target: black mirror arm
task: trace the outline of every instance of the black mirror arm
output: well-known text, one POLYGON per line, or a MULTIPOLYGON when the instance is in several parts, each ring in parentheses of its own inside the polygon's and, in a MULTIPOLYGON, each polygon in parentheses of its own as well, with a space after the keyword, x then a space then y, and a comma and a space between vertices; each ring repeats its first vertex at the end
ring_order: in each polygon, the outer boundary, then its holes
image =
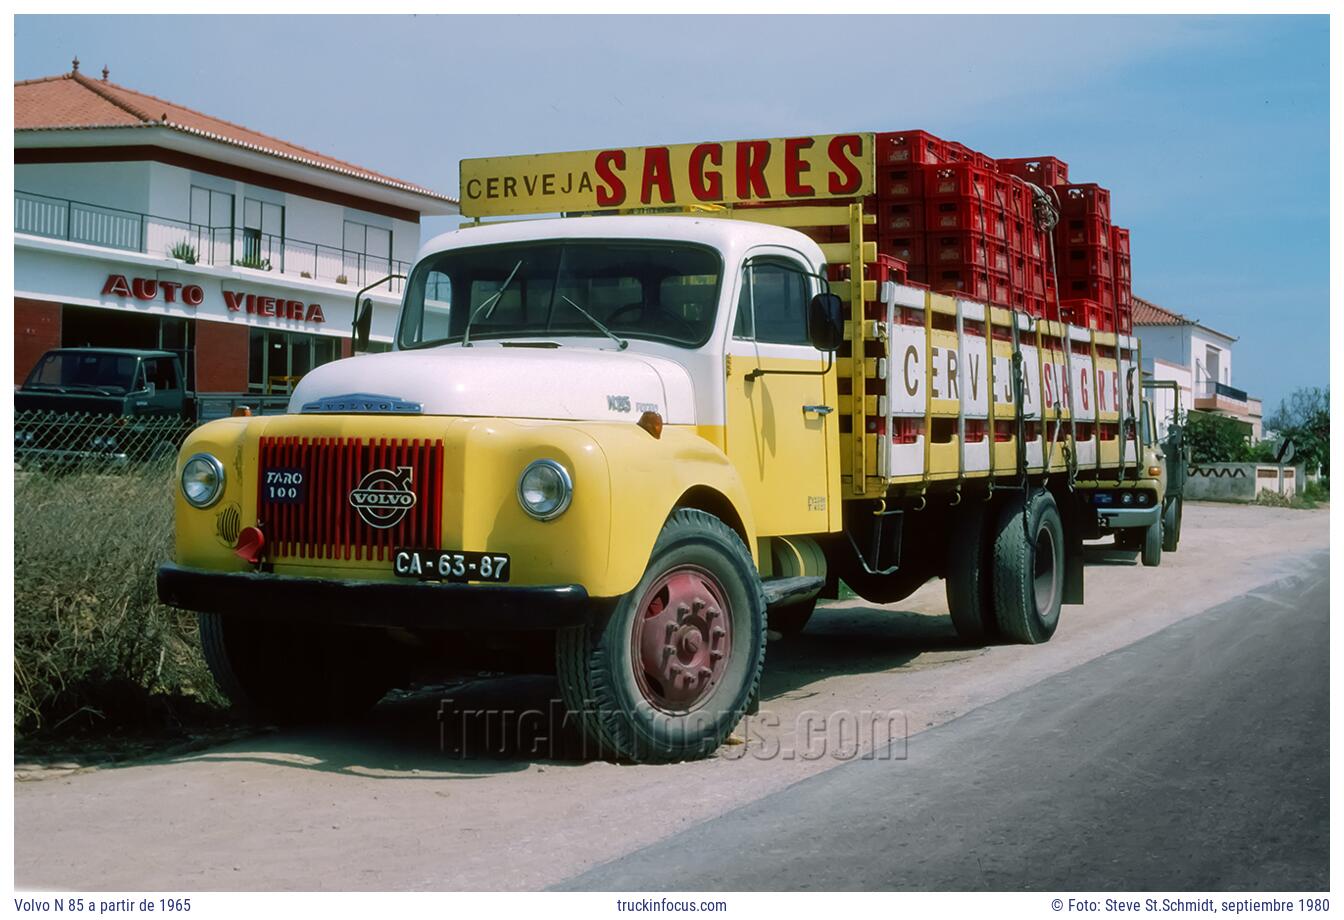
POLYGON ((362 305, 361 300, 367 292, 393 280, 405 280, 407 276, 399 274, 390 274, 378 280, 365 286, 356 293, 354 300, 354 308, 352 320, 352 348, 360 339, 360 324, 362 317, 362 305))

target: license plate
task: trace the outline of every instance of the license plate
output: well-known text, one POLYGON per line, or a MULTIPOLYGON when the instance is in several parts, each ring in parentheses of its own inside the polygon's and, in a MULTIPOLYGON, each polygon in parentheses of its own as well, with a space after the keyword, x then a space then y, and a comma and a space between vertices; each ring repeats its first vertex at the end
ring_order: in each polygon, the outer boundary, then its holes
POLYGON ((262 497, 265 502, 277 504, 302 504, 305 499, 305 483, 304 470, 297 468, 267 469, 264 473, 262 484, 262 497))
POLYGON ((510 580, 510 558, 508 554, 458 551, 454 550, 430 550, 402 548, 395 551, 393 558, 394 574, 401 577, 452 582, 480 581, 502 583, 510 580))

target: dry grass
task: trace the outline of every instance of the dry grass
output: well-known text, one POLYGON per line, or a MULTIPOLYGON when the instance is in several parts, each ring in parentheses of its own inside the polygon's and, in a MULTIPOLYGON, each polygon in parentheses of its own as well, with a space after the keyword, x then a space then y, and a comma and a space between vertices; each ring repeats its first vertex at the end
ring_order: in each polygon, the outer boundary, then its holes
POLYGON ((17 472, 15 486, 15 727, 18 736, 98 724, 123 726, 176 720, 183 707, 223 704, 200 655, 194 616, 159 605, 155 594, 156 565, 171 556, 173 500, 171 472, 157 465, 114 474, 78 473, 63 475, 17 472))

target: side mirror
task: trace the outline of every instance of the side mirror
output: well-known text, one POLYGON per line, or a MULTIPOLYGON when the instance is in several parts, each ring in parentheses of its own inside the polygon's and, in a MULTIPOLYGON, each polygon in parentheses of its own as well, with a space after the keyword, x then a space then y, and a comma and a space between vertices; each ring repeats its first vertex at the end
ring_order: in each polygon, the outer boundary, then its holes
POLYGON ((370 335, 373 312, 373 302, 367 298, 358 307, 354 321, 352 351, 358 353, 367 351, 370 335))
POLYGON ((151 382, 147 382, 145 385, 145 391, 149 397, 153 397, 156 393, 157 388, 155 383, 151 382))
POLYGON ((843 340, 844 325, 843 302, 838 295, 828 292, 816 294, 810 303, 808 313, 808 332, 810 343, 820 351, 834 352, 843 340))

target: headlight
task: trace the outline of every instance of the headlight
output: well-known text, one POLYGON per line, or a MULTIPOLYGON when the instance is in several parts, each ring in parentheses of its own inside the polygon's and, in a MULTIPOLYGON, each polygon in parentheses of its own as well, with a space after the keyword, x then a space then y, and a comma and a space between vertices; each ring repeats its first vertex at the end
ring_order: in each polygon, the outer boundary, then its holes
POLYGON ((225 470, 220 461, 212 455, 201 453, 192 456, 184 465, 181 480, 182 491, 187 501, 196 508, 206 508, 215 503, 223 492, 225 479, 225 470))
POLYGON ((548 459, 533 461, 525 469, 518 483, 518 500, 525 511, 536 519, 544 521, 556 518, 566 510, 570 503, 573 491, 572 480, 567 470, 558 462, 548 459))

